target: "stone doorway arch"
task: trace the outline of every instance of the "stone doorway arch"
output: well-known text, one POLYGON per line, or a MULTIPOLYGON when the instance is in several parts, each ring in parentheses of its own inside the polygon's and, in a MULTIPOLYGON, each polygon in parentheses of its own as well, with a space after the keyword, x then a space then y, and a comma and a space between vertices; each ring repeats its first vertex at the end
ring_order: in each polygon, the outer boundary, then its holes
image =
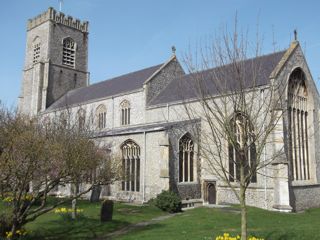
POLYGON ((208 203, 209 204, 217 204, 217 195, 216 182, 214 181, 205 181, 204 184, 204 201, 208 203))

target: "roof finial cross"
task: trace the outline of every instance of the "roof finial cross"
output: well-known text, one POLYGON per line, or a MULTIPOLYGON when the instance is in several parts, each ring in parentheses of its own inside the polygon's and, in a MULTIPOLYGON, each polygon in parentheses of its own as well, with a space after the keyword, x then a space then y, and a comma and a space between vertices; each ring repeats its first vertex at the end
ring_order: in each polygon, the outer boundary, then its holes
POLYGON ((294 40, 297 41, 297 31, 298 30, 294 29, 294 40))
POLYGON ((172 52, 175 56, 176 48, 173 44, 172 48, 172 52))
POLYGON ((62 10, 62 8, 63 0, 59 0, 59 12, 63 11, 62 10))

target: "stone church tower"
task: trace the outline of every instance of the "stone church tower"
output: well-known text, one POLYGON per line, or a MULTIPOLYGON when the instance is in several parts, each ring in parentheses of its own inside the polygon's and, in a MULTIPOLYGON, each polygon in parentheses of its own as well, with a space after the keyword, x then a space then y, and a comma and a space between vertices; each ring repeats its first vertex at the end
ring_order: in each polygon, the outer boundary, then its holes
POLYGON ((27 37, 25 63, 23 73, 21 94, 19 97, 19 103, 18 107, 20 112, 26 114, 34 115, 50 106, 54 102, 70 90, 88 85, 89 78, 88 67, 88 22, 75 19, 60 12, 56 12, 53 8, 49 8, 47 11, 32 19, 28 20, 27 29, 27 37))

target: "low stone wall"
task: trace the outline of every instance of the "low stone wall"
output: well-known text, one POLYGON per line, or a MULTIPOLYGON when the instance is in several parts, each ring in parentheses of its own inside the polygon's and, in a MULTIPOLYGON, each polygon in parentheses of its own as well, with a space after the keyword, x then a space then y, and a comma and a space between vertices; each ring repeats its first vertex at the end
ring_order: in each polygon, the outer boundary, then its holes
MULTIPOLYGON (((273 189, 266 189, 266 194, 265 193, 265 189, 259 188, 248 188, 246 194, 246 201, 247 205, 271 210, 273 205, 274 198, 274 194, 273 189), (266 195, 266 199, 265 198, 266 195)), ((239 204, 239 202, 234 193, 230 188, 226 187, 218 187, 217 192, 217 203, 220 204, 239 204)))
POLYGON ((201 185, 199 184, 195 184, 187 183, 185 184, 178 184, 177 186, 178 192, 182 200, 190 199, 200 199, 201 197, 201 185))
POLYGON ((294 186, 292 187, 293 191, 294 205, 293 207, 295 211, 301 211, 309 208, 320 207, 320 184, 315 184, 317 185, 294 186))

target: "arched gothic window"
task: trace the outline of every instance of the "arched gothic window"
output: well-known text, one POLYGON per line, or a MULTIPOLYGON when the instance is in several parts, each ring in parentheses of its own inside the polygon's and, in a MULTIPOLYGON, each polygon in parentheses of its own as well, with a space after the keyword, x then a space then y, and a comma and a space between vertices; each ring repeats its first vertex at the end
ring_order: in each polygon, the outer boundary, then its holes
POLYGON ((63 53, 62 64, 65 65, 73 67, 75 67, 75 60, 76 44, 72 38, 67 38, 63 40, 63 53))
POLYGON ((180 139, 179 144, 179 182, 193 182, 194 180, 194 172, 195 167, 194 160, 194 143, 189 133, 187 133, 180 139))
POLYGON ((41 42, 39 37, 36 37, 33 42, 33 63, 35 63, 39 62, 40 58, 41 42))
POLYGON ((122 154, 122 168, 124 179, 122 182, 122 190, 125 191, 134 191, 139 192, 140 190, 140 148, 136 143, 131 140, 128 140, 123 144, 121 148, 122 154))
POLYGON ((78 122, 78 126, 79 130, 84 130, 85 126, 85 111, 84 109, 80 109, 77 114, 78 120, 77 118, 78 122))
POLYGON ((309 161, 308 140, 308 95, 305 76, 302 70, 298 68, 293 71, 289 79, 288 88, 288 108, 289 150, 289 156, 291 164, 291 172, 294 180, 310 180, 310 165, 309 161))
POLYGON ((129 125, 130 123, 130 102, 127 100, 123 100, 125 101, 122 101, 120 105, 121 109, 121 125, 129 125))
POLYGON ((229 162, 229 180, 232 182, 236 181, 240 181, 240 170, 242 164, 244 168, 244 173, 245 177, 250 176, 253 183, 257 182, 256 169, 256 152, 255 139, 252 125, 247 116, 240 112, 237 112, 230 122, 230 126, 231 136, 229 140, 228 146, 229 162))
POLYGON ((102 104, 98 106, 96 112, 97 121, 97 125, 98 129, 102 129, 106 128, 106 114, 107 110, 105 106, 105 105, 102 104))

